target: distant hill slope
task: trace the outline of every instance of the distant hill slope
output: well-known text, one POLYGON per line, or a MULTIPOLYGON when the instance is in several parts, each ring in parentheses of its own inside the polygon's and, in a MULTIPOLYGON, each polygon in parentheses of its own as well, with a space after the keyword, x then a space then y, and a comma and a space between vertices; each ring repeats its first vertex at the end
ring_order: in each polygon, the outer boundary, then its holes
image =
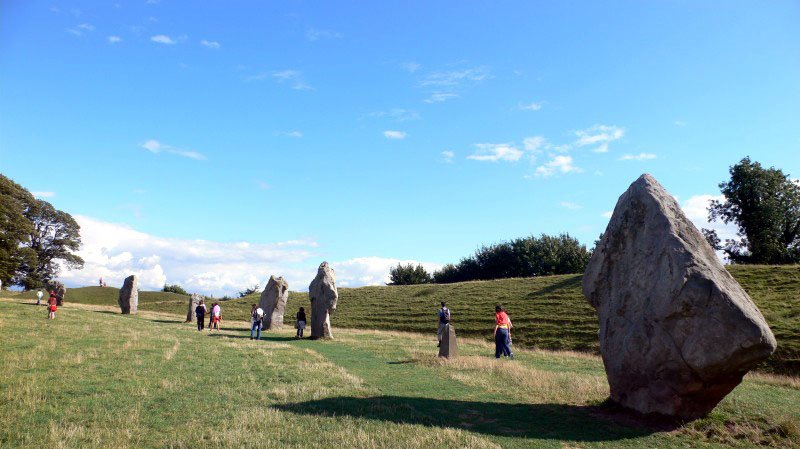
MULTIPOLYGON (((562 275, 533 278, 523 278, 436 285, 386 286, 339 289, 340 297, 337 310, 332 319, 334 327, 411 331, 431 334, 432 342, 439 302, 445 300, 452 311, 452 319, 459 335, 490 337, 493 329, 493 310, 496 303, 505 305, 515 325, 513 335, 515 344, 520 346, 597 352, 599 348, 597 333, 598 327, 596 315, 581 293, 581 275, 562 275)), ((766 318, 778 340, 778 349, 764 369, 785 373, 800 374, 800 266, 730 266, 729 270, 751 296, 766 318)), ((171 293, 155 292, 140 292, 140 306, 142 310, 165 311, 185 316, 189 297, 171 293)), ((117 304, 118 288, 85 287, 68 290, 67 301, 94 304, 117 304)), ((258 302, 259 294, 223 302, 223 319, 248 319, 250 304, 258 302)), ((294 315, 301 305, 309 309, 307 293, 291 292, 286 314, 286 323, 292 323, 294 315)), ((34 298, 33 293, 29 292, 24 296, 34 298)))

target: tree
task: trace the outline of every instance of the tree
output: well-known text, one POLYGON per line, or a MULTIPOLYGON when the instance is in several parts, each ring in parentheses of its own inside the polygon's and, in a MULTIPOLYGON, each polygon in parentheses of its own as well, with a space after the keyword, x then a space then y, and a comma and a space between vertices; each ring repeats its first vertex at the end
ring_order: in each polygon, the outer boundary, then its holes
POLYGON ((708 209, 710 221, 720 220, 726 223, 734 223, 738 228, 738 239, 727 239, 722 245, 715 231, 702 230, 710 244, 716 242, 716 248, 724 251, 732 263, 775 264, 800 263, 800 186, 780 170, 773 167, 766 169, 746 156, 737 164, 730 167, 730 181, 718 184, 726 201, 712 201, 708 209))
MULTIPOLYGON (((240 298, 256 293, 260 291, 260 286, 256 283, 254 286, 238 292, 238 297, 240 298)), ((226 298, 222 298, 223 300, 226 298)))
POLYGON ((169 292, 178 294, 183 295, 188 295, 188 293, 183 287, 178 284, 168 285, 170 284, 165 284, 162 290, 162 292, 169 292))
POLYGON ((10 285, 16 274, 19 267, 25 262, 30 263, 34 255, 32 251, 22 245, 33 230, 32 224, 25 216, 28 207, 36 200, 28 191, 5 176, 0 175, 0 279, 4 285, 10 285))
POLYGON ((32 225, 32 229, 26 241, 22 242, 23 246, 29 248, 36 255, 23 261, 17 272, 14 282, 26 289, 41 288, 47 281, 56 278, 62 265, 69 269, 81 269, 85 263, 82 258, 73 253, 79 249, 81 244, 80 227, 70 214, 56 209, 48 202, 41 200, 35 200, 28 208, 25 215, 32 225))
POLYGON ((390 269, 390 283, 387 285, 406 285, 430 283, 432 279, 430 275, 425 268, 418 264, 415 267, 413 264, 403 265, 398 263, 398 265, 390 269))

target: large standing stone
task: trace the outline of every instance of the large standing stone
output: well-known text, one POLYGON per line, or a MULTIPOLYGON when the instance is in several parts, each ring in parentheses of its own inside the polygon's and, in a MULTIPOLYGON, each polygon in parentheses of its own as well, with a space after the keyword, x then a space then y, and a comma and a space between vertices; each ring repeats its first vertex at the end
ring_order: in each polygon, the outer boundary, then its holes
POLYGON ((201 299, 202 299, 200 295, 196 294, 191 294, 189 298, 188 305, 188 311, 186 319, 186 323, 195 322, 195 310, 201 299))
POLYGON ((57 306, 62 306, 66 293, 66 288, 62 282, 54 280, 50 280, 46 283, 48 292, 53 291, 55 292, 56 298, 57 306))
POLYGON ((438 357, 453 358, 458 356, 458 349, 455 328, 450 324, 446 324, 443 332, 442 339, 439 349, 438 357))
POLYGON ((136 314, 138 307, 138 281, 136 275, 131 275, 125 279, 122 288, 120 289, 118 302, 120 306, 122 314, 136 314))
POLYGON ((263 329, 279 329, 283 327, 285 308, 288 298, 288 283, 281 277, 271 276, 265 288, 260 297, 259 307, 264 311, 264 318, 263 329))
POLYGON ((329 266, 327 262, 323 262, 319 267, 318 272, 315 278, 311 283, 309 287, 309 296, 311 303, 311 339, 326 338, 333 338, 330 325, 330 315, 336 308, 338 297, 338 292, 335 283, 335 274, 333 269, 329 266))
POLYGON ((657 413, 691 419, 704 416, 740 383, 745 373, 769 356, 776 349, 776 341, 762 315, 745 292, 722 265, 702 235, 685 216, 676 201, 652 176, 645 174, 635 181, 619 199, 607 228, 592 256, 583 279, 583 293, 598 312, 600 346, 613 401, 642 413, 657 413))

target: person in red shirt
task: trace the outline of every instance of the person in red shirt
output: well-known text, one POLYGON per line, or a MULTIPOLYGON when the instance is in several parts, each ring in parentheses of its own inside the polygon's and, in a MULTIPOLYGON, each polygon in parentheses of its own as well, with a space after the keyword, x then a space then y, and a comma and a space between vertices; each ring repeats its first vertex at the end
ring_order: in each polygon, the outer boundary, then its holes
POLYGON ((496 324, 494 332, 495 342, 496 347, 495 356, 498 360, 502 355, 513 359, 514 357, 510 347, 510 331, 512 327, 512 323, 505 310, 502 306, 498 304, 495 309, 496 315, 496 324))
POLYGON ((48 319, 54 319, 55 317, 55 313, 57 310, 57 299, 54 291, 50 291, 50 296, 48 300, 48 310, 49 312, 48 319))

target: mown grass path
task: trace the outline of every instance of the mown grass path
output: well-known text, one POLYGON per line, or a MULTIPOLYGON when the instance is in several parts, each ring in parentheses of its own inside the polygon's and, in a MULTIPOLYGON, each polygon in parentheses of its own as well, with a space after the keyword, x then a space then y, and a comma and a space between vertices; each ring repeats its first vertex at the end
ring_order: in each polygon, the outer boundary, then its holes
POLYGON ((45 308, 8 300, 0 301, 0 447, 336 447, 391 448, 465 447, 469 448, 578 447, 751 447, 755 444, 797 448, 800 437, 800 383, 790 378, 759 376, 747 380, 706 419, 671 428, 646 422, 602 404, 608 392, 600 360, 587 354, 517 350, 517 361, 493 360, 491 346, 479 340, 460 340, 461 357, 450 361, 436 360, 435 336, 390 332, 335 329, 335 341, 293 340, 291 329, 267 333, 265 341, 249 341, 246 322, 223 322, 223 333, 203 334, 171 315, 144 312, 137 316, 122 316, 106 307, 69 305, 59 310, 56 321, 45 321, 45 308))

